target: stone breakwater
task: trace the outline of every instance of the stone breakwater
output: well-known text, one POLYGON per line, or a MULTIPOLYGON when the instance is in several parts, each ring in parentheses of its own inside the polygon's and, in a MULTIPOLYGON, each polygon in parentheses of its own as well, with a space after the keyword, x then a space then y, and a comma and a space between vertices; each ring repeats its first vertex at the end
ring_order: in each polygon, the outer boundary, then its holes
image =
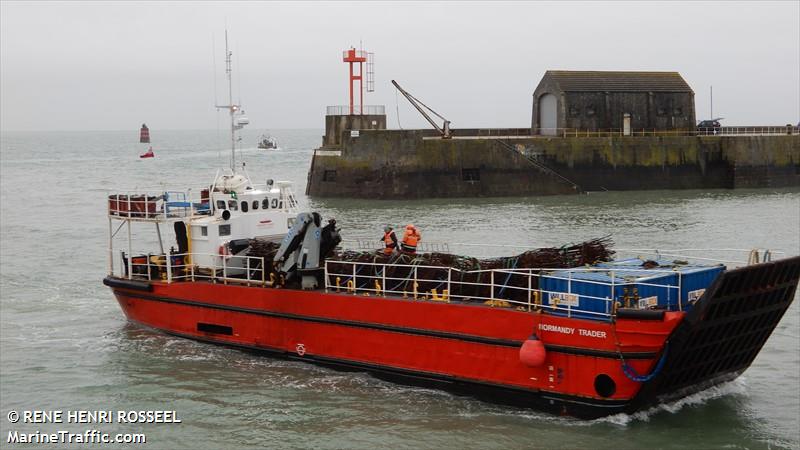
POLYGON ((746 136, 677 136, 545 137, 541 136, 438 138, 423 130, 361 130, 356 136, 344 133, 340 143, 316 150, 308 174, 307 194, 312 196, 354 198, 420 198, 513 196, 567 194, 589 191, 618 190, 791 187, 800 185, 800 135, 746 136))

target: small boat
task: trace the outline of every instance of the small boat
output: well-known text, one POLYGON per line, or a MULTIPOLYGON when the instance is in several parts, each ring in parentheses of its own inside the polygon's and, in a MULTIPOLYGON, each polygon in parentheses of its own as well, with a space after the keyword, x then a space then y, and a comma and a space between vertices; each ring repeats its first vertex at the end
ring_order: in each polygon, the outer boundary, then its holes
POLYGON ((153 151, 151 146, 146 153, 140 155, 139 157, 142 158, 152 158, 155 156, 153 151))
POLYGON ((277 141, 275 138, 268 135, 262 135, 259 140, 258 147, 260 149, 277 149, 278 147, 277 141))

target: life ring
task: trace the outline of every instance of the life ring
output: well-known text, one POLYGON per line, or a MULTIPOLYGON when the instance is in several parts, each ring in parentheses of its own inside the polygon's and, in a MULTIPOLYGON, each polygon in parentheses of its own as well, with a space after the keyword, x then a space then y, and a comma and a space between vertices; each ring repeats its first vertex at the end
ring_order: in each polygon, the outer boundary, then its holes
POLYGON ((218 254, 222 257, 227 260, 231 258, 231 254, 228 248, 227 242, 223 244, 218 247, 218 254))

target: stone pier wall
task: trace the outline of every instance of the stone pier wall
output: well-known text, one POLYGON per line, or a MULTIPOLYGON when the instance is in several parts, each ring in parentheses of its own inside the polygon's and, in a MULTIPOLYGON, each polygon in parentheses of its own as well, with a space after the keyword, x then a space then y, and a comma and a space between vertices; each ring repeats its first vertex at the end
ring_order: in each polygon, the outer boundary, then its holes
POLYGON ((309 171, 307 191, 310 196, 365 198, 415 198, 542 195, 576 193, 581 191, 719 188, 800 186, 800 135, 769 136, 601 137, 592 138, 534 137, 506 139, 468 138, 440 139, 423 130, 362 130, 358 137, 343 136, 341 144, 335 148, 328 146, 316 152, 309 171))

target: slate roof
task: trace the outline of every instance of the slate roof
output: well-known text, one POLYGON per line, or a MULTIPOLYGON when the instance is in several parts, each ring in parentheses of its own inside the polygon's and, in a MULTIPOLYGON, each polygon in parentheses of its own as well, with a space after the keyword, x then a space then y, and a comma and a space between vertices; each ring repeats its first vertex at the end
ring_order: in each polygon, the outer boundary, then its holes
POLYGON ((678 72, 634 72, 612 71, 566 71, 550 70, 545 73, 545 78, 550 78, 562 92, 576 92, 580 91, 603 92, 694 92, 678 72))

